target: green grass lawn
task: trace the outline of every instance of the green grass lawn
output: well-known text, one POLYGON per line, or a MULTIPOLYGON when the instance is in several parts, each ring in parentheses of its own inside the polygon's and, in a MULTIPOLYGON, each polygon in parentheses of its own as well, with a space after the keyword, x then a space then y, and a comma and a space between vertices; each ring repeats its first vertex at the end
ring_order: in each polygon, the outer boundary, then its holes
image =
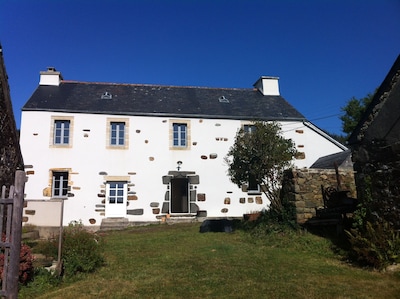
POLYGON ((277 234, 261 239, 255 240, 242 230, 231 233, 199 233, 199 224, 176 224, 174 225, 156 225, 132 228, 122 231, 104 233, 107 265, 92 274, 83 276, 73 282, 69 282, 45 291, 41 288, 25 287, 20 291, 19 298, 194 298, 400 298, 400 273, 383 273, 357 268, 342 261, 331 249, 331 241, 309 233, 295 233, 277 234))

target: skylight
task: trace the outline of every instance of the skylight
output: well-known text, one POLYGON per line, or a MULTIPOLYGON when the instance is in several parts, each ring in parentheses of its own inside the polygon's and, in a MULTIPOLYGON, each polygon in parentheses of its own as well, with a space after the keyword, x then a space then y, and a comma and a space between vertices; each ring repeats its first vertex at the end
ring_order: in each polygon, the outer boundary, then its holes
POLYGON ((225 96, 221 96, 220 98, 219 96, 219 102, 224 103, 229 103, 229 101, 225 96))
POLYGON ((106 92, 103 93, 101 97, 101 99, 112 99, 112 94, 106 91, 106 92))

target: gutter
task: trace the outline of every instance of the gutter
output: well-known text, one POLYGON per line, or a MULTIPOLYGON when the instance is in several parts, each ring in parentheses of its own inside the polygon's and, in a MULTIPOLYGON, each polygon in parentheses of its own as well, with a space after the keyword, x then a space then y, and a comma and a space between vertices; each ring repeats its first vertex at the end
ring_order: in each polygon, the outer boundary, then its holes
POLYGON ((117 111, 106 111, 84 110, 63 109, 37 108, 24 108, 24 107, 20 110, 24 111, 45 112, 72 113, 87 114, 99 114, 114 115, 137 116, 164 117, 177 118, 216 119, 241 120, 256 121, 256 120, 265 121, 304 121, 304 118, 292 117, 261 117, 251 116, 229 115, 196 114, 180 113, 158 112, 139 112, 117 111))

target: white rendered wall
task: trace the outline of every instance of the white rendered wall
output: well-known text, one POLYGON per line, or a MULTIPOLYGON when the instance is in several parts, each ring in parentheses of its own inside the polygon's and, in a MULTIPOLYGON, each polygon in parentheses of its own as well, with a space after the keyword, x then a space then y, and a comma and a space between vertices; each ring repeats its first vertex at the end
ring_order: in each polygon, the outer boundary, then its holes
MULTIPOLYGON (((262 204, 256 203, 255 196, 249 195, 230 182, 224 159, 242 122, 237 120, 190 119, 191 144, 188 150, 170 150, 169 131, 173 118, 120 116, 128 120, 129 147, 125 149, 108 149, 106 136, 107 118, 117 118, 111 115, 97 115, 23 111, 21 122, 21 148, 29 180, 25 186, 26 200, 50 200, 49 196, 44 196, 43 190, 49 187, 49 170, 56 168, 70 168, 71 192, 74 196, 65 200, 64 211, 64 225, 74 220, 81 220, 86 225, 90 225, 89 219, 95 220, 95 225, 99 225, 104 215, 99 210, 99 206, 104 198, 99 197, 105 181, 105 175, 129 177, 131 191, 136 192, 137 199, 128 201, 128 209, 143 209, 143 215, 125 215, 131 221, 156 221, 157 219, 150 204, 158 202, 161 209, 168 186, 163 184, 162 179, 168 172, 177 170, 177 161, 182 161, 181 171, 194 171, 199 177, 200 183, 195 186, 197 194, 206 194, 206 200, 195 202, 201 210, 207 210, 207 217, 240 217, 245 213, 260 210, 267 207, 268 203, 262 194, 262 204), (52 116, 73 116, 72 148, 53 148, 51 132, 52 116), (218 158, 210 159, 210 154, 216 154, 218 158), (239 198, 245 198, 245 204, 239 202, 239 198), (231 203, 226 204, 227 197, 231 203)), ((308 167, 321 156, 339 152, 341 149, 299 122, 281 123, 285 138, 292 138, 299 150, 305 152, 305 159, 293 161, 297 167, 308 167)), ((29 224, 43 223, 43 212, 32 215, 27 215, 29 224)))

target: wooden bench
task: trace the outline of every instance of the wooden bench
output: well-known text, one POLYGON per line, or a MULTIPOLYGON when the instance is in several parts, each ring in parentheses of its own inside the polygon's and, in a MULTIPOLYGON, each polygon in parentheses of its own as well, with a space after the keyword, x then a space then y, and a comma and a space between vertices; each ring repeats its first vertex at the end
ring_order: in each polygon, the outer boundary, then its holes
POLYGON ((357 199, 349 197, 348 195, 350 192, 346 190, 338 190, 338 188, 330 187, 325 188, 321 184, 321 189, 323 200, 323 207, 316 208, 316 216, 311 219, 307 221, 307 225, 318 226, 325 226, 332 225, 336 226, 337 232, 339 235, 343 229, 343 221, 347 218, 349 214, 353 213, 356 209, 357 205, 357 199))

